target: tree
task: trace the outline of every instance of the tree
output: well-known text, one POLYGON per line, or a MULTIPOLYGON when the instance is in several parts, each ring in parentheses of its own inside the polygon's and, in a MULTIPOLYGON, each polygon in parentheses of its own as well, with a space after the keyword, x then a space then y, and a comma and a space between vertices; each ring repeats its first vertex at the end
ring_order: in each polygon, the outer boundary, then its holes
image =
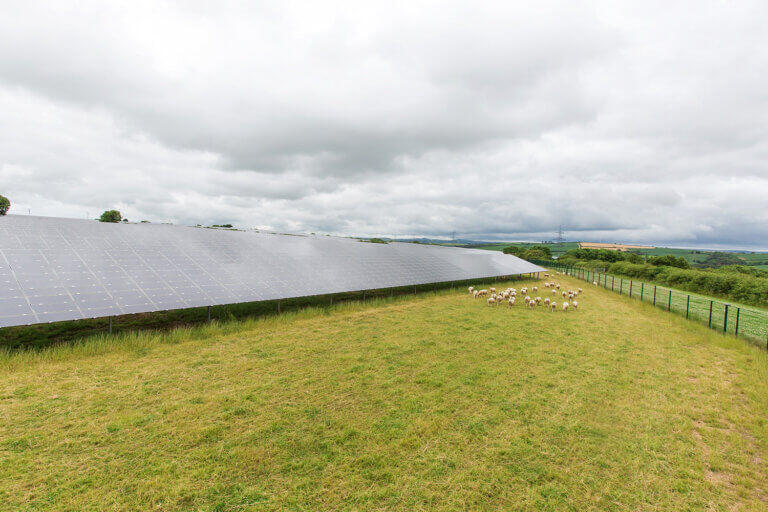
POLYGON ((647 263, 656 266, 668 266, 687 269, 690 268, 690 265, 686 259, 682 257, 676 257, 672 255, 664 255, 662 256, 655 256, 648 258, 647 263))
POLYGON ((519 257, 521 257, 525 250, 523 247, 519 246, 512 245, 504 248, 502 251, 505 254, 510 254, 519 257))
POLYGON ((522 254, 521 257, 526 260, 530 261, 531 260, 542 260, 551 259, 547 253, 541 250, 541 246, 537 246, 529 249, 522 254))
POLYGON ((9 200, 5 197, 1 195, 0 196, 0 216, 5 215, 10 208, 11 204, 9 200))
POLYGON ((744 263, 743 259, 731 253, 721 252, 713 252, 699 262, 699 266, 704 267, 717 268, 728 265, 738 265, 744 263))
POLYGON ((103 213, 100 218, 100 222, 119 223, 122 219, 120 212, 116 210, 108 210, 103 213))
POLYGON ((535 245, 530 248, 529 251, 535 251, 543 254, 545 257, 540 259, 552 259, 551 251, 549 247, 545 245, 535 245))

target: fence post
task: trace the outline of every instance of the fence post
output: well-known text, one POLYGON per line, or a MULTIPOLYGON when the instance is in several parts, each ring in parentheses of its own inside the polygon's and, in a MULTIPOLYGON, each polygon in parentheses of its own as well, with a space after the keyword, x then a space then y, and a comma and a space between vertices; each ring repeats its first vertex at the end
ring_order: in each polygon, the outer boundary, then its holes
POLYGON ((630 279, 630 285, 629 296, 632 297, 633 283, 632 279, 631 281, 630 279))
POLYGON ((657 285, 654 285, 653 303, 654 307, 656 305, 657 287, 657 285))
POLYGON ((735 329, 735 335, 738 336, 739 329, 740 311, 740 307, 737 307, 737 313, 735 329))
POLYGON ((709 314, 709 318, 708 327, 711 328, 712 320, 713 301, 711 299, 710 303, 709 314))
POLYGON ((277 305, 277 312, 280 313, 281 311, 281 303, 279 299, 278 298, 277 305))
POLYGON ((727 326, 729 307, 730 306, 727 302, 724 306, 724 320, 723 333, 725 334, 727 331, 727 326))
POLYGON ((207 309, 207 322, 210 323, 211 321, 211 306, 208 306, 207 309))
POLYGON ((623 289, 623 278, 620 278, 620 295, 622 295, 623 289))
POLYGON ((690 318, 689 317, 690 296, 690 295, 687 296, 686 313, 686 319, 690 318))
POLYGON ((671 306, 672 292, 673 294, 672 289, 669 290, 668 301, 668 311, 671 311, 671 306))
POLYGON ((641 282, 641 303, 644 299, 644 282, 641 282))
POLYGON ((612 286, 611 290, 614 291, 615 291, 615 276, 612 276, 612 286))
POLYGON ((109 318, 109 334, 111 335, 113 332, 113 318, 111 315, 109 318))

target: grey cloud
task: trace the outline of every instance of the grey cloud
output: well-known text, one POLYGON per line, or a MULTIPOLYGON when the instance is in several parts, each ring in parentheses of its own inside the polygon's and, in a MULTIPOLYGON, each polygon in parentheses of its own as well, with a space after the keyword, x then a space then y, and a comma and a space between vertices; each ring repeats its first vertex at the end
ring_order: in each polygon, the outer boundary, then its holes
POLYGON ((393 11, 388 4, 295 4, 274 1, 257 5, 137 2, 122 6, 93 2, 42 4, 14 1, 0 21, 0 193, 12 197, 15 211, 79 217, 117 206, 130 218, 193 224, 231 222, 274 230, 367 235, 412 235, 534 239, 550 238, 561 223, 573 238, 661 243, 765 245, 768 139, 768 37, 760 23, 768 9, 761 1, 728 6, 713 2, 618 4, 611 2, 540 2, 535 5, 476 2, 418 3, 393 11))

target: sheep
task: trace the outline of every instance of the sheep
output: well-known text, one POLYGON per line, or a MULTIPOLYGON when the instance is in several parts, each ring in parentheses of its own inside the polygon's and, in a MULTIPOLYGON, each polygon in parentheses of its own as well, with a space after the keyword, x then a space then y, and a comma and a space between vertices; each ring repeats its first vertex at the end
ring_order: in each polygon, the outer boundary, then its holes
POLYGON ((582 288, 579 287, 578 289, 578 293, 581 294, 583 292, 582 288))
POLYGON ((552 312, 556 311, 557 305, 558 304, 554 301, 553 300, 550 304, 550 307, 552 312))
POLYGON ((545 298, 544 300, 544 304, 548 306, 549 306, 550 302, 551 302, 549 298, 545 298))
POLYGON ((496 291, 497 290, 493 287, 491 287, 490 290, 491 293, 495 293, 496 291))
POLYGON ((468 289, 469 294, 472 295, 474 291, 474 287, 472 286, 471 285, 468 289))
POLYGON ((489 290, 483 289, 479 291, 479 293, 481 296, 486 295, 488 295, 488 291, 489 290))
POLYGON ((556 289, 558 289, 558 291, 561 287, 561 286, 559 283, 555 285, 556 289))
POLYGON ((549 273, 544 273, 544 277, 547 278, 549 277, 549 273))
POLYGON ((544 284, 545 288, 549 288, 550 287, 550 283, 549 282, 545 282, 544 284))
POLYGON ((542 298, 539 296, 538 296, 534 299, 536 303, 536 305, 540 305, 542 301, 542 298))
POLYGON ((527 294, 528 290, 528 288, 527 287, 523 287, 522 289, 521 287, 521 293, 523 294, 527 294))
POLYGON ((535 300, 530 300, 528 304, 528 307, 531 309, 535 309, 533 308, 537 305, 536 304, 535 300))
POLYGON ((495 303, 495 298, 493 297, 489 297, 487 300, 487 305, 489 306, 493 306, 495 303))
POLYGON ((556 293, 557 293, 555 289, 552 290, 552 295, 556 295, 556 293))
POLYGON ((473 298, 476 299, 480 296, 480 292, 476 290, 474 291, 473 292, 473 298))
POLYGON ((508 307, 513 307, 515 304, 515 298, 513 297, 508 300, 508 307))
POLYGON ((530 297, 526 295, 524 299, 524 300, 526 304, 527 306, 531 300, 531 298, 530 297))
POLYGON ((598 285, 597 281, 593 281, 593 285, 596 286, 598 285))
POLYGON ((567 297, 567 293, 566 291, 562 291, 562 297, 565 298, 567 297))
POLYGON ((572 301, 571 305, 574 310, 576 310, 578 307, 578 302, 576 301, 572 301))
POLYGON ((564 302, 563 305, 563 311, 567 313, 569 308, 569 304, 568 302, 564 302))

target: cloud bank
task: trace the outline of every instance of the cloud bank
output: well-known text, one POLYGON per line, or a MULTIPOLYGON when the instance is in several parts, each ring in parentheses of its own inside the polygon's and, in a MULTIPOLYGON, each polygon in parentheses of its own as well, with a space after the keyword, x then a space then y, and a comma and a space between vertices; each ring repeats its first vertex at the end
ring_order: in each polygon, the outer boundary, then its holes
POLYGON ((395 10, 390 3, 209 2, 150 2, 110 3, 81 1, 75 3, 9 2, 0 21, 0 191, 13 200, 13 213, 82 217, 115 207, 130 219, 197 224, 225 223, 283 231, 384 236, 416 235, 492 239, 551 239, 561 223, 571 239, 692 245, 768 247, 768 36, 763 26, 768 10, 764 2, 644 2, 631 6, 607 2, 470 3, 416 2, 395 10))

